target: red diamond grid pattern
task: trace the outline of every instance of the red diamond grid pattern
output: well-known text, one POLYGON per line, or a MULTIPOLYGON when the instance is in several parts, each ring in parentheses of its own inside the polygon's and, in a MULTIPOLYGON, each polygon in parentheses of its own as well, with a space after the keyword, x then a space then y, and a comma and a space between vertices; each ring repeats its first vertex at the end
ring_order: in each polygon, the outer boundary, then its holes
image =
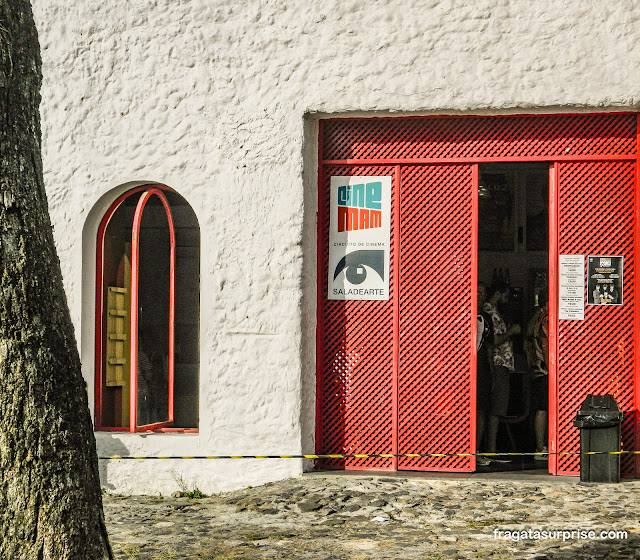
MULTIPOLYGON (((319 454, 369 454, 392 453, 394 448, 392 423, 395 412, 393 389, 393 295, 396 288, 396 272, 393 266, 393 253, 395 249, 392 244, 390 279, 390 299, 386 301, 340 301, 321 298, 324 329, 322 348, 317 350, 322 353, 322 443, 319 454)), ((330 176, 394 176, 394 167, 325 167, 320 202, 323 206, 325 219, 321 225, 321 255, 319 263, 322 268, 321 286, 327 287, 330 205, 330 176)), ((365 469, 370 468, 393 468, 393 460, 388 458, 325 460, 318 461, 318 467, 325 468, 365 469)), ((392 195, 391 239, 393 240, 395 204, 392 195)), ((392 192, 397 188, 392 183, 392 192)))
POLYGON ((323 159, 328 160, 367 159, 503 157, 587 156, 608 155, 634 155, 636 151, 636 114, 585 115, 497 116, 450 116, 394 118, 332 119, 323 122, 323 159))
MULTIPOLYGON (((468 166, 403 167, 401 218, 399 227, 392 216, 392 228, 401 227, 400 357, 399 386, 399 452, 457 452, 469 450, 471 421, 458 412, 469 408, 469 360, 470 320, 468 314, 470 291, 464 244, 455 245, 456 228, 470 239, 466 214, 468 207, 454 187, 458 170, 464 182, 468 166), (421 275, 422 257, 431 251, 439 259, 433 283, 450 281, 455 293, 439 311, 445 310, 452 323, 447 323, 427 304, 429 284, 421 275), (440 205, 420 191, 434 179, 442 180, 439 198, 457 203, 440 205), (420 206, 410 199, 422 196, 431 215, 421 223, 420 206), (432 322, 433 341, 419 329, 432 322), (439 331, 455 326, 448 341, 439 331), (441 248, 431 244, 439 235, 443 241, 441 248), (461 278, 446 275, 456 269, 461 278), (450 260, 460 250, 459 262, 450 260)), ((624 254, 624 307, 586 306, 585 321, 561 321, 558 327, 558 451, 579 451, 579 431, 571 423, 586 393, 613 393, 625 415, 622 432, 625 449, 634 449, 633 393, 635 360, 633 322, 635 264, 633 250, 634 164, 630 162, 560 163, 559 189, 559 254, 624 254)), ((495 117, 432 117, 389 119, 338 119, 323 121, 323 159, 328 160, 368 158, 380 160, 402 158, 532 157, 636 155, 636 114, 606 115, 562 115, 495 117)), ((322 439, 320 453, 389 453, 393 448, 393 302, 334 302, 322 297, 318 303, 324 324, 324 337, 320 344, 322 439)), ((326 287, 330 175, 394 175, 392 166, 344 167, 324 165, 320 201, 325 211, 324 223, 319 223, 321 280, 326 287)), ((468 459, 402 459, 399 468, 450 470, 467 469, 468 459)), ((392 459, 322 461, 319 465, 337 468, 392 468, 392 459)), ((558 474, 576 474, 580 468, 578 456, 559 456, 558 474)), ((623 475, 633 475, 633 457, 622 457, 623 475)), ((394 268, 392 247, 391 291, 398 290, 394 268)))
MULTIPOLYGON (((634 279, 635 271, 633 238, 634 226, 634 164, 630 162, 587 162, 583 163, 561 163, 559 169, 559 254, 577 254, 590 255, 624 255, 623 306, 585 306, 585 321, 558 321, 558 452, 579 452, 579 429, 571 425, 576 413, 587 394, 613 394, 625 416, 622 428, 623 448, 629 450, 634 448, 634 421, 633 404, 635 356, 634 349, 633 312, 635 306, 634 279)), ((559 456, 558 474, 579 474, 579 456, 559 456)), ((623 475, 634 476, 633 457, 623 456, 621 470, 623 475)))
MULTIPOLYGON (((400 346, 398 379, 399 409, 399 453, 462 453, 471 451, 471 324, 472 203, 473 199, 472 168, 467 165, 404 167, 401 174, 400 325, 400 346)), ((470 458, 436 458, 420 459, 400 458, 399 469, 449 471, 470 470, 470 458)))

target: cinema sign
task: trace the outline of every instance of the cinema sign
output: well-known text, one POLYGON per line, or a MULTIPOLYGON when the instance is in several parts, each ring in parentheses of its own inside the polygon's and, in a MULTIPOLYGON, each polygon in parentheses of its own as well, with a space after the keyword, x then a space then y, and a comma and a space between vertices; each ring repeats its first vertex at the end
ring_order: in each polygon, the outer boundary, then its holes
POLYGON ((391 187, 392 178, 387 176, 331 176, 328 287, 328 299, 337 300, 389 300, 389 291, 391 187))

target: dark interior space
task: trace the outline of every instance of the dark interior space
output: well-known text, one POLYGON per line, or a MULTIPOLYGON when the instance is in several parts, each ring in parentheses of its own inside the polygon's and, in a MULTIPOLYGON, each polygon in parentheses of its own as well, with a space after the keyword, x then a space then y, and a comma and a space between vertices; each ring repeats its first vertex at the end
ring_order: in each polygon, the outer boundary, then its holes
MULTIPOLYGON (((536 413, 532 400, 532 372, 527 360, 525 348, 527 327, 539 306, 540 292, 548 288, 548 221, 549 163, 505 163, 480 165, 479 174, 478 265, 478 281, 484 284, 490 293, 497 283, 507 283, 508 295, 496 305, 507 327, 520 324, 521 333, 511 336, 514 356, 514 371, 510 374, 508 409, 505 415, 500 417, 496 447, 497 452, 535 452, 534 418, 536 413)), ((526 457, 503 457, 504 462, 492 460, 488 465, 477 464, 480 471, 547 468, 547 461, 526 457)), ((479 447, 480 451, 486 450, 486 433, 479 447)))

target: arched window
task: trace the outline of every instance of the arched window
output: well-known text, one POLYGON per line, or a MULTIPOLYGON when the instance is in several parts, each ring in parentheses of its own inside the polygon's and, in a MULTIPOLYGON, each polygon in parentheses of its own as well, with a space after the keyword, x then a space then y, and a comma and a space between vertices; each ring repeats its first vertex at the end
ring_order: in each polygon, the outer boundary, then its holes
POLYGON ((198 426, 199 325, 199 229, 195 213, 184 199, 169 187, 150 185, 135 188, 121 195, 108 209, 99 226, 97 242, 96 339, 96 428, 100 430, 123 431, 196 431, 198 426))

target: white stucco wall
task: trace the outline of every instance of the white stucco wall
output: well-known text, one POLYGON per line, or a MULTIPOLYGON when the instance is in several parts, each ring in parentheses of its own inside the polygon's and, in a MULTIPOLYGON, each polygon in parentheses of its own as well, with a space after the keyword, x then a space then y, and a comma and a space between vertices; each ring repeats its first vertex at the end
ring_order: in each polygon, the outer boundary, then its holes
MULTIPOLYGON (((81 349, 84 371, 93 401, 94 242, 97 220, 119 191, 139 182, 157 182, 173 187, 193 206, 201 226, 201 341, 200 434, 97 435, 99 454, 313 453, 315 369, 315 211, 317 118, 344 114, 536 112, 637 109, 640 99, 640 3, 624 0, 610 2, 503 0, 399 0, 392 2, 353 0, 251 0, 247 2, 199 0, 77 0, 32 0, 45 64, 42 108, 45 178, 70 309, 81 349)), ((300 460, 182 462, 148 461, 100 463, 104 487, 121 492, 168 492, 176 489, 174 470, 206 492, 255 484, 300 473, 300 460)))

